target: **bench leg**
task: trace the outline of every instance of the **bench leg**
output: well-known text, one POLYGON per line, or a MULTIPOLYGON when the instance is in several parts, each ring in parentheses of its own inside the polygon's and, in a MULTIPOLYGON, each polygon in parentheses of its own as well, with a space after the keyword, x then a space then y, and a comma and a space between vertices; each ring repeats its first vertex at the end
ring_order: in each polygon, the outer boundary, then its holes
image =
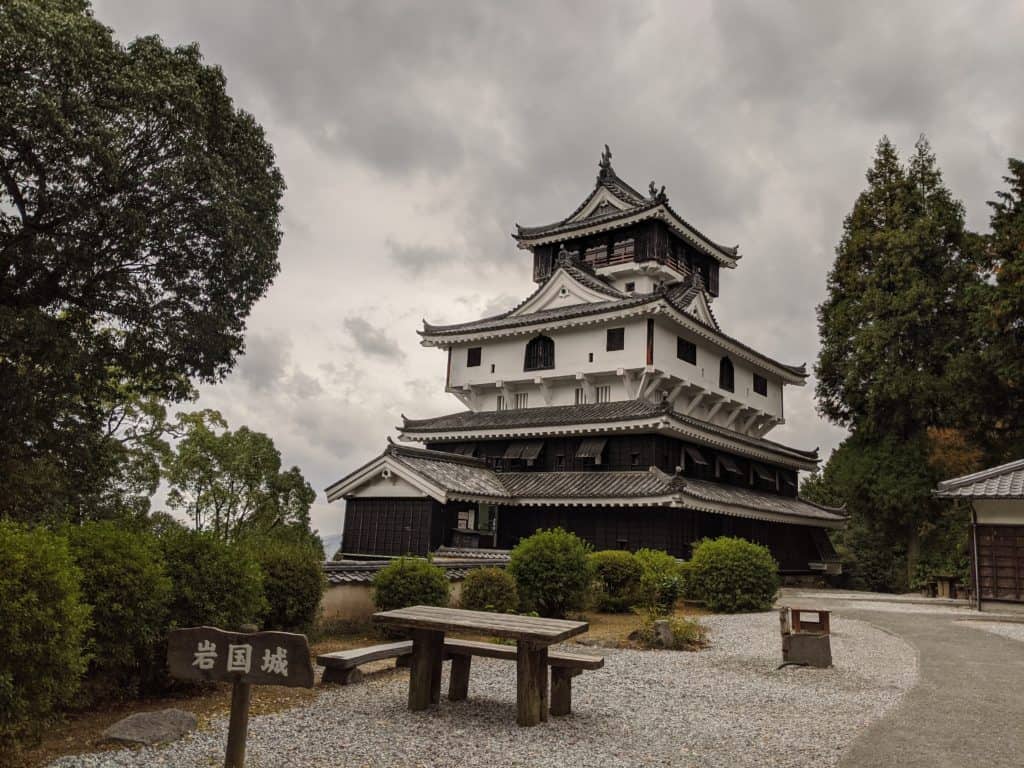
POLYGON ((551 671, 551 700, 550 713, 554 716, 562 716, 571 714, 571 688, 573 672, 566 668, 553 667, 551 671))
POLYGON ((533 726, 547 719, 547 702, 548 696, 547 674, 547 647, 538 648, 526 641, 519 641, 517 645, 517 723, 521 726, 533 726))
POLYGON ((472 657, 472 655, 462 655, 452 656, 452 661, 449 691, 448 697, 450 701, 462 701, 467 699, 472 657))
POLYGON ((344 685, 356 683, 362 680, 363 674, 360 669, 356 667, 346 669, 339 669, 325 668, 322 678, 322 682, 327 683, 334 683, 344 685))
POLYGON ((414 711, 425 710, 440 700, 440 688, 444 633, 430 630, 413 630, 413 647, 408 702, 409 709, 414 711))

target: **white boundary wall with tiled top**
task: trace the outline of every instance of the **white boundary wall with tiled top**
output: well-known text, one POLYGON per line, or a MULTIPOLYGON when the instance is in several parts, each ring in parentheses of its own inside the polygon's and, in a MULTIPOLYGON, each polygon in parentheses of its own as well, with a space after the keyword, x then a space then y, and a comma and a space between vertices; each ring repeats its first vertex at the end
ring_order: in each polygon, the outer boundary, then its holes
MULTIPOLYGON (((341 621, 356 624, 369 624, 376 609, 373 602, 372 584, 369 581, 328 585, 321 600, 321 621, 341 621)), ((461 595, 462 580, 451 580, 450 585, 450 604, 456 608, 461 595)))

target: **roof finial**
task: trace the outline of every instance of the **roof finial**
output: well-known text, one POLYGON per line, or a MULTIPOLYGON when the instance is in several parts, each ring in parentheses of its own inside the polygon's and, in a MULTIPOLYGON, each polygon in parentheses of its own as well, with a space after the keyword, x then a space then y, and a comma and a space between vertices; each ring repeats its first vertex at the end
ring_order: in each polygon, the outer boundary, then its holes
POLYGON ((598 179, 601 180, 609 177, 614 174, 611 164, 612 153, 607 143, 604 147, 599 164, 599 170, 598 179))
POLYGON ((663 184, 659 190, 654 180, 651 180, 649 184, 649 195, 651 199, 660 202, 667 202, 667 196, 665 192, 665 187, 663 184))

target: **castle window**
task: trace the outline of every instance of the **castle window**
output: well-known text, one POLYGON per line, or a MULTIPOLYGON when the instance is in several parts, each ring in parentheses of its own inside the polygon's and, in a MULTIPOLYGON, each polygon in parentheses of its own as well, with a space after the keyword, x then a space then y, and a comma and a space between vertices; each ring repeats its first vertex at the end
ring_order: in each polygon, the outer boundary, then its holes
POLYGON ((467 349, 467 367, 476 367, 481 365, 482 349, 481 347, 471 347, 467 349))
POLYGON ((587 404, 588 400, 586 390, 581 387, 575 389, 575 404, 578 405, 587 404))
POLYGON ((595 387, 596 403, 608 403, 611 399, 611 385, 603 385, 595 387))
POLYGON ((515 394, 515 409, 524 409, 528 407, 528 393, 523 392, 515 394))
POLYGON ((629 293, 633 293, 635 290, 635 282, 631 281, 625 283, 625 292, 629 293))
POLYGON ((505 399, 503 395, 499 394, 496 401, 496 410, 501 411, 506 410, 507 407, 505 399))
POLYGON ((607 330, 606 351, 618 351, 624 349, 624 328, 613 328, 607 330))
POLYGON ((753 388, 754 392, 765 397, 767 394, 767 379, 759 374, 753 373, 753 388))
POLYGON ((677 358, 692 364, 696 364, 697 360, 697 348, 694 343, 681 337, 677 337, 677 358))
POLYGON ((527 344, 525 353, 524 370, 529 371, 534 370, 553 369, 555 365, 555 354, 554 343, 552 339, 542 335, 531 339, 527 344))
POLYGON ((735 388, 734 377, 734 368, 731 360, 727 357, 722 357, 720 364, 720 378, 719 385, 721 389, 728 391, 733 392, 735 388))

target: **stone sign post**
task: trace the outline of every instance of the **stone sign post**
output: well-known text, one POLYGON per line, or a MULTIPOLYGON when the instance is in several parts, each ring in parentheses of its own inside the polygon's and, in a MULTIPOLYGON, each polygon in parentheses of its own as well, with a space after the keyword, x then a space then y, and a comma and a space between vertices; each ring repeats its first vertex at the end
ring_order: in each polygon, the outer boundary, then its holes
POLYGON ((172 676, 180 679, 211 682, 231 682, 233 686, 225 768, 243 768, 245 752, 251 685, 278 685, 311 688, 315 681, 306 635, 282 632, 231 632, 212 627, 196 627, 170 631, 168 645, 168 665, 172 676))

